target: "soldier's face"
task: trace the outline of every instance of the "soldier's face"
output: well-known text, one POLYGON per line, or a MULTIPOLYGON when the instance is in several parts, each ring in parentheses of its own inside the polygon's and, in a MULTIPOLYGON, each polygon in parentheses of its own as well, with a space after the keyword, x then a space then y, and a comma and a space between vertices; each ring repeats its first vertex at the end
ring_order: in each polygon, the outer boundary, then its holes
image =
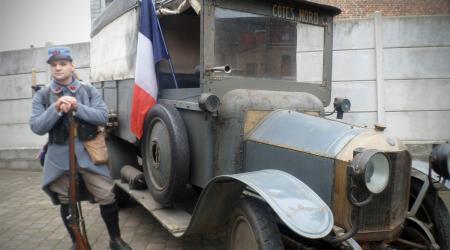
POLYGON ((72 76, 75 68, 71 61, 64 60, 55 60, 50 63, 51 72, 53 79, 62 84, 68 84, 72 82, 72 76))

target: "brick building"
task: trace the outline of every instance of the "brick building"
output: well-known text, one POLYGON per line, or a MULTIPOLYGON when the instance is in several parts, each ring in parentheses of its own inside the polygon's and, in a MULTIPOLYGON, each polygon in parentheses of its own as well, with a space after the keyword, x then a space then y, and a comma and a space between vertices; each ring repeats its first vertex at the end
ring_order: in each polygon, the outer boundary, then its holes
POLYGON ((372 16, 375 11, 381 11, 383 16, 411 16, 434 15, 450 14, 450 0, 316 0, 316 2, 333 5, 339 7, 343 12, 336 18, 341 19, 351 19, 366 18, 372 16))

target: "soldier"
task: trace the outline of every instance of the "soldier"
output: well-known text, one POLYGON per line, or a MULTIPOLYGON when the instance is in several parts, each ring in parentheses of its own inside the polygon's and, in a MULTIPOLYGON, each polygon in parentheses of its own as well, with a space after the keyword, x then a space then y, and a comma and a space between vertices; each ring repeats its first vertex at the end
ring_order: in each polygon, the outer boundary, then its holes
MULTIPOLYGON (((67 113, 72 110, 76 119, 98 126, 104 126, 108 118, 107 106, 93 85, 83 84, 74 77, 75 68, 72 62, 71 50, 66 47, 55 47, 49 49, 47 62, 50 66, 53 80, 48 88, 43 89, 37 92, 33 99, 30 125, 33 132, 39 135, 49 134, 49 142, 43 169, 43 188, 50 196, 55 205, 60 204, 61 216, 74 244, 76 239, 70 229, 68 219, 69 211, 68 207, 69 169, 68 124, 67 113)), ((94 199, 99 204, 101 215, 106 225, 110 238, 110 248, 120 250, 131 249, 120 237, 118 218, 118 209, 113 191, 114 186, 107 165, 95 165, 90 158, 80 138, 75 138, 75 151, 79 172, 83 178, 86 188, 94 199)), ((75 243, 71 248, 75 250, 75 243)))

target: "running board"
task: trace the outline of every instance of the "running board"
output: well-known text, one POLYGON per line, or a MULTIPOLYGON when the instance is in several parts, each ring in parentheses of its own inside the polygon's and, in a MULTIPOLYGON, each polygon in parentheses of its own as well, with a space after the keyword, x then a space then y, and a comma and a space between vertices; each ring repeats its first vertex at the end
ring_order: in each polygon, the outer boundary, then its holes
POLYGON ((154 216, 173 236, 177 237, 181 237, 184 233, 189 225, 192 216, 187 212, 181 209, 176 208, 172 207, 168 207, 161 204, 154 200, 148 190, 130 190, 128 183, 122 183, 121 180, 114 180, 115 184, 127 193, 132 197, 154 216))

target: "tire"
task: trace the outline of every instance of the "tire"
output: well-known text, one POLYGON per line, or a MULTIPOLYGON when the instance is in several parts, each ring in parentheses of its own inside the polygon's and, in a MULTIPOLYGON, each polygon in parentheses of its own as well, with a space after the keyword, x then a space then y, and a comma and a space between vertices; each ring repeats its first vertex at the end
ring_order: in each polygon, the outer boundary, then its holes
POLYGON ((142 143, 143 171, 148 188, 154 199, 158 202, 165 205, 173 204, 178 196, 185 188, 189 178, 189 172, 190 156, 187 132, 183 121, 177 109, 172 106, 161 104, 156 104, 149 112, 146 118, 142 143))
MULTIPOLYGON (((450 216, 446 206, 435 190, 428 190, 423 202, 416 215, 416 218, 429 225, 432 225, 431 231, 437 243, 440 247, 440 249, 450 249, 450 216)), ((407 223, 404 231, 401 237, 413 241, 423 244, 427 244, 429 242, 424 242, 427 238, 420 234, 421 230, 413 225, 407 223)), ((420 180, 412 178, 411 182, 410 203, 410 207, 411 207, 420 191, 423 184, 424 183, 420 180)))
POLYGON ((254 198, 245 198, 240 200, 237 206, 232 213, 228 225, 228 233, 227 237, 229 250, 273 250, 284 249, 279 230, 277 226, 273 212, 266 204, 254 198))

